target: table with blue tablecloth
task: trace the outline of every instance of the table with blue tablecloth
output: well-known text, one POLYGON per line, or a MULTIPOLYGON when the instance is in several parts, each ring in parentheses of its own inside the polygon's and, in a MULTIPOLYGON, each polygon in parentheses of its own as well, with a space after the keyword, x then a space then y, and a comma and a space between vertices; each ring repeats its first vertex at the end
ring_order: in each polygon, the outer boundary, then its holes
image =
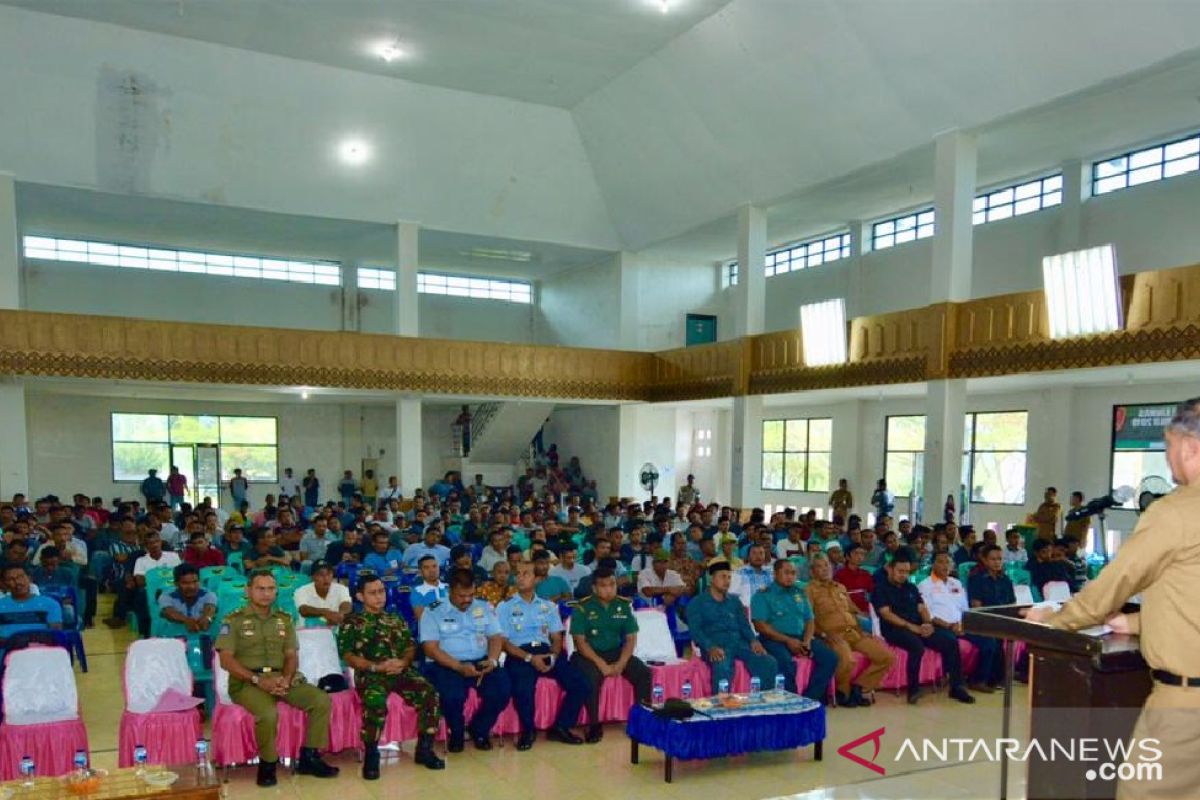
POLYGON ((708 759, 754 752, 788 750, 813 745, 815 761, 822 760, 822 743, 826 733, 825 707, 820 703, 785 691, 770 691, 749 695, 735 695, 727 706, 717 698, 705 698, 692 701, 694 715, 686 720, 672 719, 658 714, 651 708, 637 703, 631 708, 626 731, 631 741, 631 763, 638 764, 640 744, 660 749, 665 755, 665 780, 671 783, 674 759, 708 759))

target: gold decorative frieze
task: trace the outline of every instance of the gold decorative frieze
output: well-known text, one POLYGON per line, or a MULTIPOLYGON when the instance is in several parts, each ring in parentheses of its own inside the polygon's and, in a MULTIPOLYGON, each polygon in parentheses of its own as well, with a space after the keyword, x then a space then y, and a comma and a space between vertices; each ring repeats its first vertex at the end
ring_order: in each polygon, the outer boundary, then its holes
POLYGON ((1050 339, 1044 295, 1038 290, 853 319, 849 327, 849 363, 813 369, 804 365, 803 335, 797 328, 730 341, 652 353, 160 321, 11 310, 0 311, 0 373, 190 383, 328 387, 442 394, 634 401, 685 400, 1068 369, 1200 359, 1200 265, 1124 276, 1121 281, 1127 329, 1115 333, 1056 341, 1050 339))

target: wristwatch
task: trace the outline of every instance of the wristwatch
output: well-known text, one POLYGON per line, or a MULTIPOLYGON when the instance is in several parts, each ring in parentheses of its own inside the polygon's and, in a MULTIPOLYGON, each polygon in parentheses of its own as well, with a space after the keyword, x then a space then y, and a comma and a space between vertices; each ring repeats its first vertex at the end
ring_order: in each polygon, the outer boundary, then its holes
POLYGON ((498 667, 498 661, 495 659, 488 659, 488 663, 494 668, 498 667))
POLYGON ((258 686, 260 682, 260 676, 256 673, 252 673, 251 679, 251 683, 256 686, 258 686))
POLYGON ((526 653, 524 660, 525 663, 531 663, 533 659, 533 654, 531 653, 526 653))
POLYGON ((378 669, 378 664, 376 663, 371 663, 369 669, 370 673, 377 673, 378 669))

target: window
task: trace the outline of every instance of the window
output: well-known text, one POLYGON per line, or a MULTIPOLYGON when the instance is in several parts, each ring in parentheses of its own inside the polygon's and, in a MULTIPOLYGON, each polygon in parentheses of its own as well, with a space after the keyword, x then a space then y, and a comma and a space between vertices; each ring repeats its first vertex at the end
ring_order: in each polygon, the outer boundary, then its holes
POLYGON ((872 249, 877 250, 889 248, 896 245, 934 236, 934 208, 927 209, 874 223, 872 227, 872 249))
POLYGON ((1194 135, 1187 138, 1131 152, 1103 161, 1094 163, 1092 169, 1092 195, 1099 195, 1200 170, 1200 135, 1194 135))
POLYGON ((1061 204, 1063 182, 1062 173, 1052 175, 990 191, 975 198, 973 208, 973 224, 977 225, 1030 213, 1061 204))
POLYGON ((971 488, 971 501, 977 503, 1000 504, 1023 504, 1025 500, 1027 435, 1028 413, 1024 411, 989 413, 968 413, 965 418, 964 441, 963 482, 971 488))
POLYGON ((730 261, 722 267, 722 288, 727 288, 738 285, 739 273, 739 266, 737 261, 730 261))
POLYGON ((767 277, 816 266, 850 256, 850 232, 842 232, 825 237, 793 245, 767 253, 765 267, 767 277))
POLYGON ((91 241, 34 236, 24 236, 23 241, 24 258, 134 269, 293 282, 336 286, 341 284, 341 266, 335 262, 313 261, 298 261, 276 258, 179 250, 91 241))
POLYGON ((163 479, 174 462, 193 484, 197 482, 194 472, 202 459, 194 454, 195 449, 216 450, 219 477, 222 482, 232 479, 234 468, 240 468, 249 481, 273 482, 277 480, 277 420, 273 417, 112 413, 111 417, 113 454, 113 481, 139 481, 145 478, 149 469, 156 469, 163 479), (193 463, 185 463, 187 454, 192 452, 193 463))
POLYGON ((496 300, 527 304, 532 303, 532 286, 529 282, 491 279, 421 272, 418 276, 418 293, 496 300))
POLYGON ((763 420, 762 490, 829 492, 832 430, 832 419, 813 419, 763 420))
POLYGON ((1146 487, 1152 491, 1160 492, 1166 487, 1175 487, 1171 470, 1166 458, 1163 430, 1173 417, 1178 404, 1114 406, 1111 467, 1111 487, 1129 486, 1135 490, 1131 499, 1124 504, 1125 508, 1137 508, 1139 486, 1148 478, 1159 478, 1164 482, 1156 488, 1146 487))
POLYGON ((922 415, 906 416, 890 416, 886 418, 884 477, 890 490, 897 496, 910 496, 914 493, 922 495, 926 425, 926 417, 922 415))
POLYGON ((389 269, 359 267, 357 271, 357 284, 360 289, 369 289, 391 291, 396 291, 396 271, 389 269))
POLYGON ((701 442, 696 449, 696 453, 697 457, 712 457, 712 447, 711 443, 712 437, 712 433, 711 429, 698 429, 695 433, 695 438, 697 442, 701 442))

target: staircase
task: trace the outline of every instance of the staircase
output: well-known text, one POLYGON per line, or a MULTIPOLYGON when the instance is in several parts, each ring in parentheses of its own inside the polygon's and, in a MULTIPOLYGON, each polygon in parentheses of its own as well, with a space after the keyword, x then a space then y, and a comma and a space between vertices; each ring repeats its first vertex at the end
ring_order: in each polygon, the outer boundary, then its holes
POLYGON ((530 442, 555 408, 555 403, 532 401, 507 401, 480 404, 472 413, 471 449, 469 456, 470 461, 502 464, 514 464, 528 453, 530 442))

